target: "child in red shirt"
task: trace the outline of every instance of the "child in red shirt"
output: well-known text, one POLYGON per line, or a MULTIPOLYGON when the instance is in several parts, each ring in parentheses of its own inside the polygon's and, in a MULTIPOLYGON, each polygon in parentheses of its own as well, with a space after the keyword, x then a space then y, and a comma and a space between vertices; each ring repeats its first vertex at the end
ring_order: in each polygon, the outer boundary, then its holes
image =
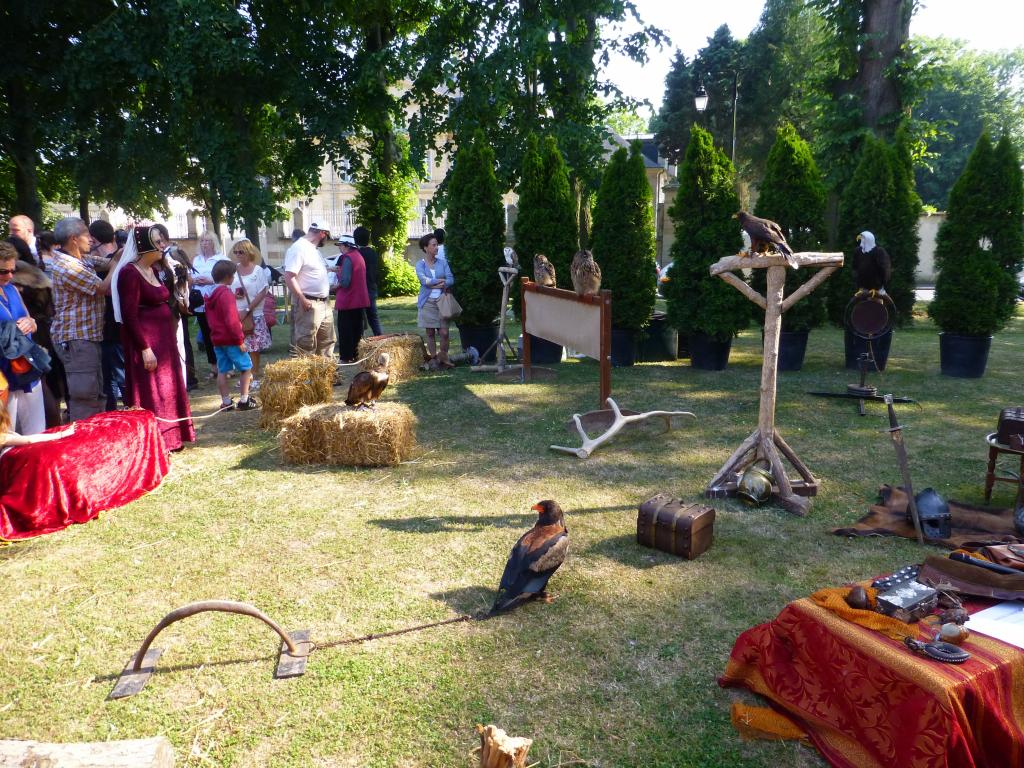
POLYGON ((222 401, 222 408, 228 408, 232 406, 228 385, 227 374, 232 370, 239 370, 241 394, 238 404, 234 406, 236 410, 251 410, 259 407, 257 402, 248 396, 252 378, 252 362, 244 341, 244 335, 236 306, 235 297, 231 287, 237 267, 232 261, 223 260, 215 263, 212 269, 211 277, 217 286, 204 303, 210 331, 209 343, 214 346, 218 370, 217 382, 222 401))

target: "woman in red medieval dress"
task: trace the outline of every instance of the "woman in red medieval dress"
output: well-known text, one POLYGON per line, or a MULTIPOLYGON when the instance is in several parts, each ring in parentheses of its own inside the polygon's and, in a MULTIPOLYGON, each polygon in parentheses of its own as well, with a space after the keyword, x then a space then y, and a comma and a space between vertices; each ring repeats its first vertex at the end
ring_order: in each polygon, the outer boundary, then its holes
POLYGON ((169 291, 158 279, 154 267, 164 256, 154 244, 154 233, 151 227, 141 226, 134 229, 119 265, 114 302, 117 320, 122 323, 122 340, 125 356, 126 388, 124 402, 130 406, 137 406, 152 411, 160 420, 160 428, 167 450, 174 451, 183 447, 183 442, 195 442, 195 434, 176 336, 177 321, 168 303, 169 291))

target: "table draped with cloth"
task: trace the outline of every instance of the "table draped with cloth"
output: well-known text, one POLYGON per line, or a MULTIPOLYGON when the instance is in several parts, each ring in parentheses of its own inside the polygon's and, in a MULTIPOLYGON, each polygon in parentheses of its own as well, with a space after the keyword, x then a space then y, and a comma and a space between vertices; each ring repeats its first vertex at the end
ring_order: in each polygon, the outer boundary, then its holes
MULTIPOLYGON (((830 765, 848 768, 1006 768, 1024 765, 1024 650, 973 632, 962 646, 972 657, 961 665, 944 663, 912 653, 900 640, 901 628, 921 641, 932 639, 937 628, 931 624, 906 625, 891 619, 870 628, 843 617, 873 613, 849 609, 838 596, 848 590, 825 590, 787 605, 774 620, 745 631, 735 643, 724 675, 718 680, 721 686, 743 686, 769 700, 771 710, 736 702, 733 706, 733 723, 743 737, 810 739, 830 765)), ((965 605, 971 612, 986 605, 965 605)), ((857 618, 870 626, 871 617, 857 618)))
POLYGON ((11 447, 0 454, 0 541, 24 539, 64 529, 72 524, 88 522, 102 512, 127 504, 159 486, 169 467, 168 453, 153 413, 145 410, 135 410, 101 413, 76 422, 74 434, 56 441, 11 447))

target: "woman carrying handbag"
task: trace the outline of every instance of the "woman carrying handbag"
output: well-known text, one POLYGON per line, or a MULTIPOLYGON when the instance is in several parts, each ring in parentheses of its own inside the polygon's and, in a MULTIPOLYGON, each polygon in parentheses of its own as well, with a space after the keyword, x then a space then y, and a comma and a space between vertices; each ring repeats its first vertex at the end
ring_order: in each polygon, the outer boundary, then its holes
POLYGON ((245 336, 245 340, 253 365, 252 391, 258 390, 262 352, 270 349, 272 341, 263 311, 264 301, 269 292, 269 283, 266 270, 261 267, 262 260, 259 252, 250 240, 242 239, 235 243, 230 253, 238 268, 232 286, 236 300, 236 306, 245 336))
POLYGON ((418 300, 418 326, 427 331, 427 347, 430 358, 435 358, 435 336, 440 336, 440 350, 436 354, 437 364, 443 368, 454 368, 448 357, 449 343, 449 319, 442 317, 438 302, 445 293, 449 291, 455 280, 447 261, 438 255, 439 242, 436 236, 432 233, 420 237, 419 244, 425 255, 416 265, 417 276, 421 285, 418 300))

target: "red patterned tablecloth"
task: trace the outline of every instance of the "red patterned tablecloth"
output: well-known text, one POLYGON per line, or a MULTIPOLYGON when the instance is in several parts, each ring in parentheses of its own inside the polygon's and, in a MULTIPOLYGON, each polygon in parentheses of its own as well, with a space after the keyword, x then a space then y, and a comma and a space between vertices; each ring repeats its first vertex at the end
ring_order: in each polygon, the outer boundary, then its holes
POLYGON ((914 655, 900 642, 850 622, 804 598, 788 605, 774 620, 746 631, 737 639, 720 685, 743 686, 769 699, 773 706, 800 725, 830 764, 847 768, 1005 768, 1024 765, 1024 650, 975 633, 962 646, 973 656, 962 665, 946 664, 914 655))
POLYGON ((104 511, 124 505, 157 487, 169 469, 168 455, 155 418, 150 411, 135 409, 101 414, 76 422, 75 434, 57 441, 13 447, 0 456, 0 540, 24 539, 60 530, 72 524, 88 522, 104 511))

